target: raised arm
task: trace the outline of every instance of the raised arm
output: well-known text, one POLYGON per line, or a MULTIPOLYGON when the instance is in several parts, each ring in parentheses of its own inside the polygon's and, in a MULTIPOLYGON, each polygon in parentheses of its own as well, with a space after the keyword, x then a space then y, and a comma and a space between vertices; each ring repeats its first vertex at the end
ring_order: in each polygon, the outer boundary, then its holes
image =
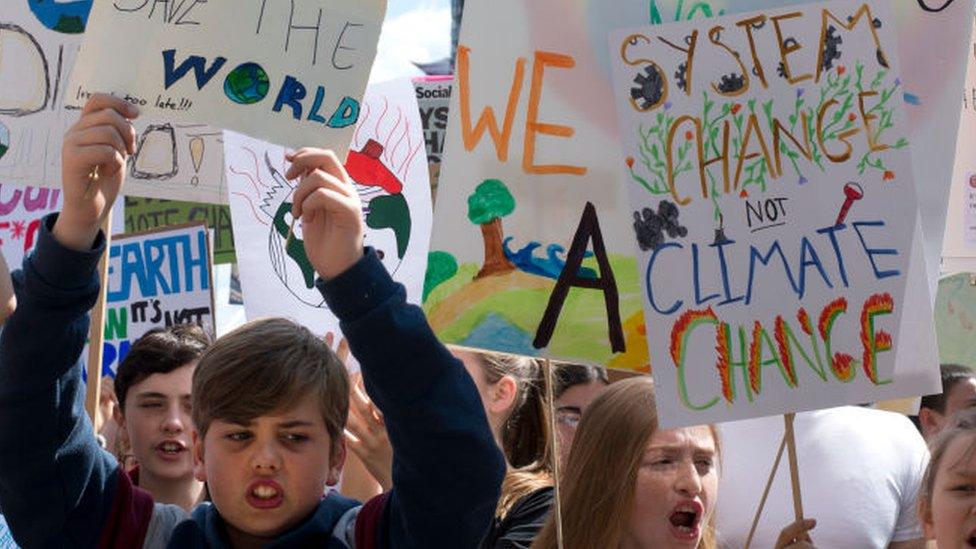
POLYGON ((96 546, 115 495, 117 466, 113 458, 99 448, 83 406, 85 397, 80 356, 89 329, 88 313, 100 289, 95 267, 106 245, 99 228, 120 188, 126 157, 134 145, 134 132, 126 117, 136 116, 121 100, 97 95, 86 106, 79 121, 66 133, 62 160, 64 211, 44 218, 35 252, 24 261, 23 268, 12 275, 18 306, 5 325, 0 340, 0 504, 17 543, 25 547, 70 546, 96 546), (91 172, 97 165, 99 177, 87 197, 86 188, 91 172))
POLYGON ((379 535, 390 546, 430 547, 448 544, 458 547, 476 547, 491 523, 505 469, 504 459, 492 437, 476 387, 464 368, 436 338, 420 308, 406 303, 404 288, 393 281, 373 251, 363 252, 363 224, 360 200, 340 163, 331 152, 309 149, 296 152, 288 177, 304 175, 294 200, 296 217, 302 216, 306 253, 325 282, 318 282, 331 310, 338 316, 344 333, 362 369, 367 390, 383 414, 394 452, 393 488, 387 500, 379 535))

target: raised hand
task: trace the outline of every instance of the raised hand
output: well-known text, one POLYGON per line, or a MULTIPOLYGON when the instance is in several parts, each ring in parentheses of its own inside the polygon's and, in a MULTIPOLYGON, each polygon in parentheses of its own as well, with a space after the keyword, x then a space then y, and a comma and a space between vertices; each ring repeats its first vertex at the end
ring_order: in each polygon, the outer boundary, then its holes
POLYGON ((816 549, 808 532, 816 526, 816 520, 810 519, 805 519, 793 523, 784 528, 781 532, 776 543, 776 549, 816 549))
POLYGON ((382 415, 366 394, 361 375, 357 373, 350 377, 350 407, 348 420, 344 433, 347 445, 362 462, 367 470, 385 492, 392 487, 392 465, 393 451, 382 415))
POLYGON ((293 196, 292 216, 296 219, 301 218, 303 238, 307 256, 318 274, 325 279, 330 279, 344 272, 363 257, 364 224, 360 199, 342 164, 332 151, 312 148, 303 148, 286 157, 292 164, 284 177, 291 179, 301 176, 301 181, 293 196))
POLYGON ((136 136, 131 120, 138 116, 138 109, 121 99, 108 95, 96 94, 88 100, 79 119, 65 134, 62 152, 62 181, 64 205, 54 229, 54 236, 64 246, 78 250, 90 249, 122 186, 128 155, 134 153, 136 136))

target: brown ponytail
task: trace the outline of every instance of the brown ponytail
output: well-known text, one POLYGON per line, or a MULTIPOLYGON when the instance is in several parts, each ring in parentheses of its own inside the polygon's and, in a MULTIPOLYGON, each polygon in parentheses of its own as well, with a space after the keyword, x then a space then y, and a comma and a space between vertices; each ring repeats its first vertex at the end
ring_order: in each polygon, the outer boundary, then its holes
POLYGON ((509 470, 503 482, 501 495, 495 515, 502 519, 517 501, 537 490, 552 485, 551 462, 552 455, 550 426, 546 394, 545 370, 540 360, 529 357, 490 352, 477 352, 478 361, 488 383, 495 384, 505 376, 511 377, 517 383, 517 394, 509 416, 503 426, 501 436, 502 448, 509 465, 509 470))

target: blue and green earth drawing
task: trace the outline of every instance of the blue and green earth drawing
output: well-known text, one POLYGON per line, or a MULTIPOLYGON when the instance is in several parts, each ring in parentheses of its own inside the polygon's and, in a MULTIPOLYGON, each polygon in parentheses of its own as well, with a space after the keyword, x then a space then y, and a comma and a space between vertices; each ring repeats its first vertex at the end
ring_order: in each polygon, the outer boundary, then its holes
POLYGON ((263 100, 268 94, 270 87, 269 77, 263 68, 258 64, 249 62, 239 66, 229 73, 225 80, 224 87, 225 94, 233 101, 239 104, 250 105, 263 100))
POLYGON ((68 34, 78 34, 84 32, 86 27, 93 0, 28 0, 28 6, 40 22, 49 29, 58 32, 68 34))
POLYGON ((10 145, 10 136, 8 128, 4 124, 0 123, 0 159, 2 159, 9 149, 10 145))

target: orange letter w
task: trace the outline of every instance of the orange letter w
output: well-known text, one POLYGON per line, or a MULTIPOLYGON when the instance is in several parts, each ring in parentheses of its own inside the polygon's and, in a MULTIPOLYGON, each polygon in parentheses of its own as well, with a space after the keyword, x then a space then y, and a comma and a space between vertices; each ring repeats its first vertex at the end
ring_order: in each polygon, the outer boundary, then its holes
POLYGON ((457 64, 457 76, 459 88, 460 113, 461 119, 461 131, 465 149, 470 152, 478 145, 485 130, 489 131, 495 146, 497 158, 501 162, 507 161, 509 143, 516 111, 523 83, 526 59, 519 57, 516 63, 514 78, 508 99, 503 127, 500 132, 493 108, 489 106, 484 108, 475 127, 472 129, 471 118, 470 93, 470 48, 461 45, 458 49, 457 64))

